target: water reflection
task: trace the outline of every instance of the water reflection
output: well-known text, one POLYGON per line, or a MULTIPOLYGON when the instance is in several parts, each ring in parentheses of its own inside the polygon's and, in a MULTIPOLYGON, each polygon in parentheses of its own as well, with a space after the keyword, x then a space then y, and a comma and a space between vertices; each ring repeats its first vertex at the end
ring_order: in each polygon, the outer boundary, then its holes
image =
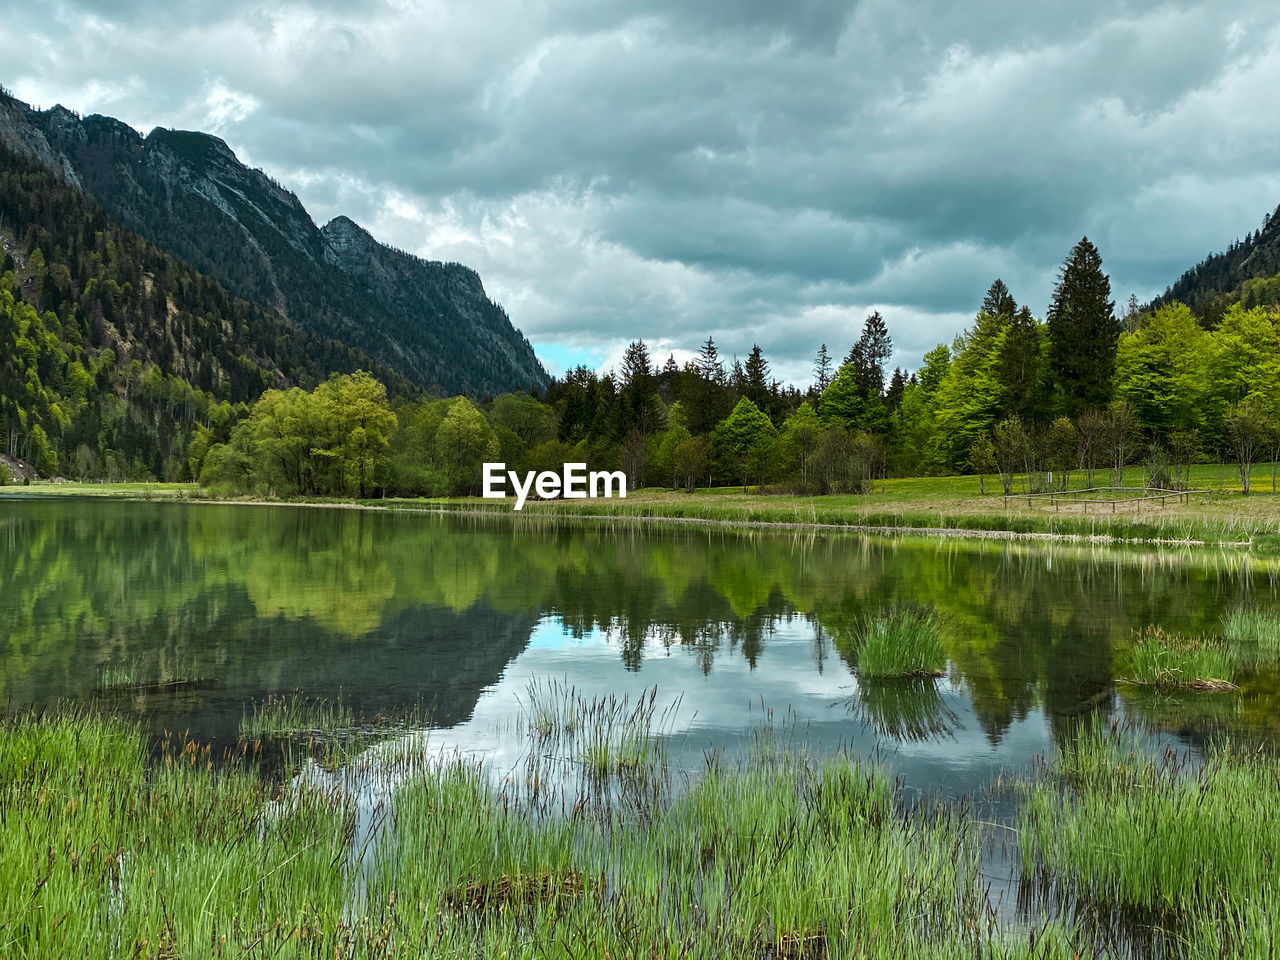
POLYGON ((213 740, 233 739, 246 704, 281 690, 344 698, 358 713, 372 714, 422 702, 459 743, 501 749, 487 729, 500 729, 524 683, 537 676, 563 676, 581 689, 635 691, 657 684, 667 695, 683 695, 694 716, 683 734, 691 750, 742 739, 763 709, 793 707, 812 740, 893 750, 899 769, 965 767, 964 780, 989 776, 996 765, 1034 755, 1084 715, 1126 712, 1196 739, 1224 726, 1270 737, 1275 720, 1276 678, 1256 677, 1232 698, 1156 697, 1115 691, 1114 654, 1135 629, 1152 622, 1189 634, 1212 632, 1231 603, 1276 597, 1277 567, 1232 553, 1142 551, 961 541, 893 541, 846 536, 593 524, 576 526, 402 513, 293 508, 0 499, 0 697, 15 705, 91 696, 105 668, 127 664, 150 676, 194 671, 212 682, 176 695, 139 697, 136 704, 157 728, 186 729, 213 740), (948 615, 950 678, 937 684, 859 684, 843 655, 856 624, 868 611, 890 603, 931 605, 948 615))

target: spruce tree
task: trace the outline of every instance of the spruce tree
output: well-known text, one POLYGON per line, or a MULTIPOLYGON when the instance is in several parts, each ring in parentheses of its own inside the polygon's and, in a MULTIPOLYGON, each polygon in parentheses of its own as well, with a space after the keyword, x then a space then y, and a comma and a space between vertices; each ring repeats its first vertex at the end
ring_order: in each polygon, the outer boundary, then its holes
POLYGON ((827 346, 824 341, 821 345, 814 362, 813 372, 815 377, 815 387, 817 394, 821 395, 830 384, 832 375, 832 361, 827 346))
POLYGON ((1073 418, 1086 408, 1105 406, 1110 399, 1120 325, 1115 316, 1108 275, 1102 272, 1102 261, 1098 250, 1086 237, 1075 245, 1065 261, 1048 311, 1049 369, 1060 412, 1073 418))
POLYGON ((747 397, 763 411, 769 412, 770 403, 769 376, 769 367, 758 344, 753 344, 744 368, 745 375, 743 395, 747 397))
POLYGON ((984 299, 981 310, 991 316, 999 316, 1012 317, 1017 309, 1017 304, 1007 287, 1000 278, 997 278, 990 287, 984 299))

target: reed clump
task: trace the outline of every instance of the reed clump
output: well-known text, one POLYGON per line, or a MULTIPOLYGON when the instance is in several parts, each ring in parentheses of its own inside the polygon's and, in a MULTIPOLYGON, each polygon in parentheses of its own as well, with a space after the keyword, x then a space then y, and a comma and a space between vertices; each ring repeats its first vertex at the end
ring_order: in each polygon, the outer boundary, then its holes
POLYGON ((1235 662, 1223 642, 1218 638, 1190 637, 1168 633, 1158 626, 1152 625, 1136 633, 1128 655, 1125 672, 1120 682, 1163 689, 1178 688, 1205 691, 1228 691, 1238 689, 1235 683, 1235 662))
POLYGON ((249 741, 264 739, 305 738, 334 738, 356 726, 353 709, 339 697, 333 700, 295 695, 269 695, 265 701, 252 704, 242 718, 239 729, 241 739, 249 741))
POLYGON ((935 678, 944 675, 947 661, 943 643, 944 619, 932 609, 908 606, 888 606, 864 618, 856 634, 856 658, 858 674, 863 677, 882 679, 935 678))
POLYGON ((1173 930, 1199 954, 1218 956, 1271 956, 1248 947, 1256 929, 1275 931, 1274 921, 1260 922, 1259 906, 1280 898, 1280 878, 1274 866, 1280 861, 1280 765, 1274 757, 1222 748, 1197 765, 1170 753, 1158 756, 1139 748, 1134 735, 1096 725, 1059 750, 1056 766, 1067 775, 1069 789, 1051 777, 1042 777, 1025 789, 1020 812, 1020 844, 1027 869, 1058 882, 1086 901, 1109 905, 1173 930))
POLYGON ((1230 643, 1233 655, 1239 662, 1254 665, 1274 665, 1280 662, 1280 612, 1264 610, 1254 606, 1243 605, 1232 608, 1223 619, 1223 633, 1230 643))
POLYGON ((0 956, 30 958, 237 955, 255 941, 269 954, 292 942, 333 936, 346 896, 342 863, 351 838, 351 812, 333 797, 305 789, 274 790, 252 773, 231 767, 215 769, 207 748, 182 739, 166 745, 159 763, 150 763, 139 727, 73 710, 56 716, 11 718, 0 722, 0 814, 4 835, 0 853, 0 956))

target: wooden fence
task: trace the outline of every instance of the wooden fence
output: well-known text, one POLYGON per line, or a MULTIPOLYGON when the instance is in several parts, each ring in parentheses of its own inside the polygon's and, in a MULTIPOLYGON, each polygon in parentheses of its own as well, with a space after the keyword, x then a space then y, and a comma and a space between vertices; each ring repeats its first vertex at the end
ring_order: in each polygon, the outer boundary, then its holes
POLYGON ((1009 500, 1026 499, 1029 506, 1038 500, 1047 499, 1057 511, 1062 503, 1076 503, 1088 505, 1110 505, 1112 514, 1117 512, 1117 505, 1135 504, 1139 510, 1143 502, 1159 502, 1161 506, 1170 499, 1177 499, 1189 504, 1191 495, 1206 494, 1213 492, 1206 489, 1191 489, 1176 491, 1161 488, 1137 487, 1097 486, 1075 490, 1031 492, 1023 494, 1005 494, 1003 498, 1007 507, 1009 500), (1121 493, 1121 497, 1084 497, 1080 494, 1097 493, 1121 493), (1122 496, 1126 493, 1137 493, 1141 496, 1122 496))

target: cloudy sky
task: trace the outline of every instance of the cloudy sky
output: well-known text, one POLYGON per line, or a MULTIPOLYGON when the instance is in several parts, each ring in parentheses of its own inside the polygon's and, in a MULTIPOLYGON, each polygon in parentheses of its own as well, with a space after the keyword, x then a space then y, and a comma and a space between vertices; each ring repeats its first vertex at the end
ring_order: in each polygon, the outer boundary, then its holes
POLYGON ((1280 89, 1280 25, 1271 2, 1077 2, 1048 5, 998 0, 917 3, 748 0, 317 1, 291 5, 140 0, 1 2, 0 81, 28 103, 115 115, 144 131, 161 126, 208 130, 298 193, 318 223, 346 213, 385 241, 428 257, 472 264, 554 372, 576 361, 607 367, 633 337, 683 358, 711 333, 725 353, 743 355, 758 341, 780 377, 803 384, 820 341, 843 356, 870 309, 883 311, 905 367, 964 327, 996 275, 1042 316, 1062 257, 1083 233, 1100 245, 1117 301, 1157 294, 1187 266, 1256 227, 1280 199, 1274 90, 1280 89))

